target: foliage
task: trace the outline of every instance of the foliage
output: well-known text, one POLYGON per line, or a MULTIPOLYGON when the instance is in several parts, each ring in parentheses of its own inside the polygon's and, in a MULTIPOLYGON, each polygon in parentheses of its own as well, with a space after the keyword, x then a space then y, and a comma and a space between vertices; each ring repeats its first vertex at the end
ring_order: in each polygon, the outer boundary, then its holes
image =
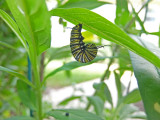
POLYGON ((53 110, 47 113, 48 114, 51 116, 55 117, 57 119, 62 120, 66 119, 64 120, 76 120, 74 119, 79 120, 84 119, 84 118, 88 120, 102 120, 100 117, 95 115, 95 114, 87 112, 87 111, 75 109, 65 109, 67 110, 63 109, 62 110, 60 109, 56 110, 53 110), (68 116, 67 114, 68 112, 68 116))
MULTIPOLYGON (((23 49, 22 45, 17 38, 10 28, 6 25, 2 19, 0 19, 0 61, 0 65, 3 66, 13 69, 18 73, 26 74, 27 73, 26 68, 27 62, 26 60, 27 56, 26 56, 24 48, 23 49)), ((12 115, 16 115, 22 114, 26 115, 27 113, 27 111, 24 105, 22 105, 20 100, 16 92, 16 84, 17 78, 5 72, 0 71, 0 118, 1 120, 6 118, 12 115)), ((10 13, 10 12, 6 2, 4 1, 6 0, 1 0, 0 3, 0 8, 1 8, 7 12, 9 15, 10 13)), ((4 69, 1 67, 0 69, 6 70, 8 69, 4 69)))
MULTIPOLYGON (((36 105, 36 115, 37 119, 42 119, 42 103, 41 99, 42 99, 41 93, 40 82, 40 78, 38 68, 39 64, 38 63, 38 55, 45 50, 50 46, 50 30, 51 32, 50 17, 45 3, 43 0, 39 1, 34 1, 34 2, 30 0, 26 1, 21 1, 17 0, 13 2, 12 2, 9 0, 7 1, 6 1, 13 15, 16 22, 6 13, 4 11, 0 10, 0 14, 1 18, 5 21, 18 37, 24 46, 30 58, 32 64, 33 74, 34 72, 34 77, 33 81, 34 85, 30 86, 34 89, 36 89, 36 93, 35 93, 37 98, 36 105), (42 19, 38 19, 37 14, 40 17, 42 19), (45 18, 45 23, 43 18, 43 17, 45 18), (38 25, 41 24, 41 26, 38 25)), ((11 72, 12 73, 17 73, 13 71, 3 67, 2 71, 3 70, 7 69, 6 70, 11 72)), ((19 75, 18 77, 21 76, 23 75, 19 75)), ((22 80, 22 77, 19 79, 22 80)), ((24 96, 26 95, 24 94, 23 94, 24 96)), ((27 84, 30 85, 32 84, 27 84)))
MULTIPOLYGON (((130 54, 133 66, 139 87, 141 95, 143 99, 144 106, 146 111, 147 116, 148 114, 148 119, 153 119, 158 120, 160 116, 159 105, 159 92, 158 92, 160 89, 159 74, 160 76, 159 69, 160 68, 158 68, 144 59, 137 55, 131 52, 130 53, 130 54), (153 112, 154 111, 156 112, 153 112)), ((137 41, 141 43, 144 46, 155 53, 159 53, 160 49, 159 48, 155 48, 155 46, 149 43, 142 40, 140 39, 142 38, 137 38, 137 41)), ((133 37, 135 37, 134 35, 133 37)))
MULTIPOLYGON (((138 101, 143 100, 148 120, 158 120, 160 115, 159 111, 159 74, 160 60, 156 53, 158 53, 159 49, 144 43, 140 38, 137 42, 138 37, 130 37, 130 34, 141 35, 142 33, 149 34, 153 34, 159 36, 159 31, 154 33, 147 32, 144 25, 146 18, 142 21, 138 15, 141 10, 148 7, 150 0, 147 1, 138 12, 136 12, 133 5, 126 0, 117 0, 116 5, 116 17, 115 21, 116 25, 106 19, 98 14, 89 10, 98 7, 107 3, 108 2, 101 2, 97 0, 69 0, 65 4, 63 0, 58 0, 57 8, 50 11, 48 11, 44 0, 7 0, 2 2, 8 5, 13 17, 7 13, 9 8, 5 7, 2 11, 0 8, 0 16, 4 22, 8 25, 15 34, 15 35, 5 26, 3 22, 0 21, 0 25, 2 29, 3 33, 0 34, 1 39, 0 44, 4 47, 0 49, 1 53, 0 70, 2 90, 0 88, 2 103, 0 100, 0 105, 3 106, 0 112, 3 112, 7 110, 5 99, 11 99, 8 103, 11 102, 12 94, 15 90, 7 90, 6 87, 16 87, 19 98, 14 98, 21 101, 25 107, 30 109, 32 118, 27 115, 27 112, 23 112, 14 117, 9 118, 8 120, 12 120, 17 119, 22 120, 26 119, 41 120, 50 116, 51 116, 57 119, 86 119, 88 120, 93 119, 100 120, 104 119, 109 120, 124 120, 128 118, 138 118, 145 119, 146 116, 140 113, 138 109, 132 104, 138 101), (68 72, 79 67, 85 66, 98 61, 108 58, 108 65, 99 83, 93 85, 95 92, 92 96, 84 96, 87 98, 86 109, 87 111, 76 109, 56 109, 50 110, 44 108, 42 100, 42 91, 46 82, 48 77, 52 76, 61 71, 66 71, 68 72), (50 47, 51 33, 51 26, 50 17, 53 16, 58 16, 74 24, 82 23, 85 29, 93 33, 106 40, 113 42, 110 46, 112 53, 111 57, 97 57, 93 62, 82 64, 75 61, 73 62, 67 62, 59 68, 53 70, 45 76, 43 78, 44 67, 52 60, 61 60, 63 57, 68 58, 70 57, 69 46, 65 46, 61 48, 54 49, 54 48, 47 51, 46 57, 48 61, 45 63, 44 52, 50 47), (130 86, 124 88, 121 79, 126 70, 132 71, 131 63, 127 49, 131 51, 130 54, 134 71, 138 82, 139 88, 129 92, 128 90, 130 86), (113 99, 109 87, 109 85, 104 82, 106 78, 109 78, 111 74, 114 74, 117 93, 117 98, 116 105, 113 104, 113 99), (32 65, 32 70, 33 74, 31 83, 26 76, 27 72, 26 67, 27 62, 21 62, 26 60, 28 55, 32 65), (110 72, 110 66, 116 63, 119 67, 110 72), (136 21, 141 25, 141 30, 136 30, 135 21, 136 21), (128 4, 132 5, 132 11, 128 11, 128 4), (24 48, 17 42, 16 35, 22 44, 24 48), (8 74, 3 72, 7 72, 12 75, 17 76, 15 77, 11 76, 7 77, 8 74), (4 98, 6 91, 9 97, 4 98), (109 104, 111 106, 106 108, 105 103, 109 104), (19 48, 24 49, 27 52, 22 52, 19 48), (15 41, 13 43, 9 41, 10 39, 15 41), (86 112, 90 110, 95 113, 86 112), (13 59, 7 59, 8 56, 13 59), (94 110, 90 109, 92 105, 94 110), (127 93, 123 91, 127 89, 127 93), (79 7, 81 8, 74 8, 79 7)), ((61 102, 61 105, 65 105, 69 102, 76 99, 82 99, 82 96, 72 96, 61 102)), ((3 118, 14 115, 5 116, 2 114, 3 118)), ((67 25, 61 20, 64 26, 67 25)))

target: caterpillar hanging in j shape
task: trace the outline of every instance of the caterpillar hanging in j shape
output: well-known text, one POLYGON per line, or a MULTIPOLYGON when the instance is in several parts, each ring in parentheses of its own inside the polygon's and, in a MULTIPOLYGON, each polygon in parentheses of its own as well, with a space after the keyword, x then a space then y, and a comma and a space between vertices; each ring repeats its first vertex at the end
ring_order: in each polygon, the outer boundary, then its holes
POLYGON ((76 60, 82 63, 86 63, 91 61, 95 58, 97 54, 98 48, 102 47, 105 47, 103 46, 99 46, 97 47, 95 44, 91 43, 85 44, 83 41, 84 38, 81 33, 82 28, 82 24, 80 24, 76 25, 76 26, 72 28, 71 32, 70 43, 71 52, 76 60))

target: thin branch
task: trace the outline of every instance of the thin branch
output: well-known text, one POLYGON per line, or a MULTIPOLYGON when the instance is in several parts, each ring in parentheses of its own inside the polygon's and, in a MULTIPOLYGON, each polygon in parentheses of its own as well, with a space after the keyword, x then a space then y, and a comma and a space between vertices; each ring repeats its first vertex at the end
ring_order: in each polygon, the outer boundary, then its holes
MULTIPOLYGON (((131 25, 135 22, 136 18, 136 16, 134 16, 126 25, 124 28, 125 31, 129 30, 127 29, 130 28, 131 25)), ((137 13, 138 15, 144 7, 148 6, 148 5, 151 0, 148 0, 148 1, 144 3, 137 13)), ((131 5, 133 9, 133 6, 131 2, 129 0, 129 2, 131 5)))

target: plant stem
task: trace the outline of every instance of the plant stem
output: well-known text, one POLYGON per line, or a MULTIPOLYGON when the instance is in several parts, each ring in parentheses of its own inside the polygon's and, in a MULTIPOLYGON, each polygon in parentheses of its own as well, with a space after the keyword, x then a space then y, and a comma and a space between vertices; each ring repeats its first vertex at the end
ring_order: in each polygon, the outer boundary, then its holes
POLYGON ((35 99, 37 99, 37 103, 38 107, 37 108, 37 112, 38 120, 42 120, 42 98, 41 89, 38 89, 36 94, 37 98, 35 99))
POLYGON ((120 111, 124 105, 125 104, 121 103, 119 104, 118 104, 116 108, 112 114, 111 118, 109 119, 112 120, 116 120, 118 115, 120 112, 120 111))
POLYGON ((42 96, 41 85, 39 71, 38 57, 36 51, 34 47, 33 46, 34 51, 33 49, 32 52, 30 50, 31 60, 33 72, 34 77, 33 82, 36 88, 35 89, 36 101, 36 105, 37 107, 35 116, 37 120, 42 120, 42 96))
MULTIPOLYGON (((29 56, 27 57, 28 63, 28 73, 27 71, 28 75, 28 79, 31 83, 32 81, 32 73, 31 62, 29 58, 29 56)), ((32 108, 31 110, 30 108, 30 116, 33 117, 34 117, 33 112, 32 108)), ((31 89, 30 85, 28 89, 31 89)))
MULTIPOLYGON (((126 25, 124 28, 124 29, 126 32, 135 21, 136 20, 136 16, 134 16, 126 25)), ((150 0, 148 0, 148 1, 144 3, 142 7, 141 7, 137 13, 138 15, 140 13, 143 8, 149 4, 150 0)), ((134 6, 130 3, 132 7, 134 6)))
MULTIPOLYGON (((36 64, 35 63, 33 71, 34 73, 35 82, 36 88, 36 98, 37 102, 36 100, 37 106, 37 112, 38 120, 42 120, 42 98, 41 89, 40 78, 38 68, 37 69, 38 65, 36 64)), ((36 62, 37 64, 37 59, 36 62)))
POLYGON ((36 96, 37 110, 37 115, 36 113, 37 117, 37 120, 42 120, 42 96, 41 89, 40 80, 39 73, 38 69, 35 68, 37 66, 35 66, 33 72, 34 72, 34 76, 36 89, 35 93, 36 91, 36 96))
MULTIPOLYGON (((158 42, 159 45, 159 49, 160 47, 160 35, 159 38, 159 44, 158 42)), ((160 32, 160 24, 159 26, 159 34, 160 32)))
POLYGON ((40 80, 42 83, 44 73, 44 69, 45 65, 44 64, 45 52, 43 52, 41 56, 40 69, 40 80))

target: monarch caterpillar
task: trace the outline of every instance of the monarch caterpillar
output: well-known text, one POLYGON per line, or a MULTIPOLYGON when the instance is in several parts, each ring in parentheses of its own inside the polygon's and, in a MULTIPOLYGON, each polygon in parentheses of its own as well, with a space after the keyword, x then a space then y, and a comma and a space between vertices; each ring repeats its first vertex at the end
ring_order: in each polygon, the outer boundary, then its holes
POLYGON ((76 25, 75 27, 73 27, 71 31, 70 44, 71 51, 73 55, 76 60, 82 63, 86 63, 91 61, 95 58, 97 54, 98 48, 102 47, 104 46, 98 46, 98 47, 94 44, 91 43, 85 44, 83 41, 84 38, 81 33, 82 28, 82 24, 80 24, 76 25))

